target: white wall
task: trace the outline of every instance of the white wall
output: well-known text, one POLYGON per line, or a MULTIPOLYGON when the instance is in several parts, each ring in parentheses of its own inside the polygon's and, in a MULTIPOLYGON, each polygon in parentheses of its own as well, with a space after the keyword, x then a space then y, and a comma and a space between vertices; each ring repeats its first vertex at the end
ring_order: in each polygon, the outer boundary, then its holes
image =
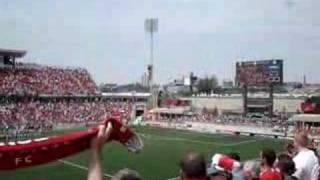
MULTIPOLYGON (((197 108, 204 108, 202 107, 212 108, 217 107, 219 111, 222 110, 233 110, 242 111, 243 109, 243 101, 242 97, 236 97, 232 98, 228 97, 213 97, 207 98, 203 97, 197 98, 199 97, 194 97, 192 98, 186 98, 191 100, 192 101, 192 105, 197 108)), ((274 101, 274 110, 282 111, 283 107, 285 107, 287 112, 296 112, 297 109, 300 109, 300 105, 303 100, 303 99, 292 99, 279 98, 275 98, 274 101)))

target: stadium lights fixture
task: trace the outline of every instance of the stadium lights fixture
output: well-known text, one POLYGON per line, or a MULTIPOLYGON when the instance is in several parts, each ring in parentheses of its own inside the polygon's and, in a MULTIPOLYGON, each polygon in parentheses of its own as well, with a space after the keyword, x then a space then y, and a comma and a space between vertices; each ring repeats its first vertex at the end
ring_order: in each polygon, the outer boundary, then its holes
POLYGON ((153 87, 154 83, 154 62, 153 45, 153 36, 158 30, 158 19, 156 18, 149 18, 145 19, 144 28, 145 26, 145 32, 148 34, 150 34, 150 63, 148 66, 148 76, 150 92, 152 96, 153 102, 153 107, 156 107, 156 93, 153 87))

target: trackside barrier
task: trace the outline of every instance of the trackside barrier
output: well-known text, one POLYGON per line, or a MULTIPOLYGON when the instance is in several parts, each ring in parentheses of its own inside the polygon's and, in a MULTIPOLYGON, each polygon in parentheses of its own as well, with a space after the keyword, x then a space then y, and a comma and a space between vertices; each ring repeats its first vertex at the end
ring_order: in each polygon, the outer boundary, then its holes
POLYGON ((233 134, 238 136, 241 135, 255 137, 253 136, 267 137, 277 139, 283 139, 292 140, 293 138, 293 136, 286 136, 282 135, 281 137, 281 135, 267 134, 259 133, 243 132, 242 132, 237 131, 233 132, 233 134))
POLYGON ((293 140, 294 135, 292 134, 288 134, 290 135, 286 136, 285 133, 277 133, 279 132, 273 133, 261 133, 257 132, 241 131, 236 131, 221 129, 210 129, 210 131, 206 131, 203 129, 197 129, 196 127, 192 128, 191 128, 187 126, 183 126, 183 124, 178 127, 176 126, 169 125, 166 123, 152 122, 154 123, 149 123, 148 125, 152 127, 157 127, 173 129, 185 130, 195 132, 203 132, 211 134, 227 134, 239 136, 240 135, 255 137, 256 136, 272 138, 277 139, 293 140))

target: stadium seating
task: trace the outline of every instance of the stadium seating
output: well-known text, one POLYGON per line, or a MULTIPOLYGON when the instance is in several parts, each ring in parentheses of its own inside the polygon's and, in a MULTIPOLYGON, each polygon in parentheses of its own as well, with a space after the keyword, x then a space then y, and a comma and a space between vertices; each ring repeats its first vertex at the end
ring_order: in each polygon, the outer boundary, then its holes
POLYGON ((103 101, 99 99, 91 99, 90 96, 101 96, 100 91, 87 70, 80 68, 62 68, 26 63, 18 63, 16 67, 6 66, 0 68, 0 129, 12 129, 17 135, 21 131, 50 129, 54 123, 77 123, 100 122, 105 118, 109 116, 120 116, 124 123, 128 123, 132 109, 132 104, 127 102, 103 101))
POLYGON ((79 68, 69 69, 60 68, 45 66, 25 66, 20 66, 16 68, 10 68, 8 67, 0 69, 0 94, 3 95, 55 95, 59 96, 74 95, 96 95, 100 94, 99 90, 88 72, 84 69, 79 68))
POLYGON ((124 123, 126 123, 129 121, 132 109, 132 104, 127 102, 110 102, 112 101, 105 102, 101 101, 95 102, 96 101, 90 102, 73 101, 61 100, 56 102, 54 101, 46 102, 34 101, 30 101, 18 102, 13 102, 5 103, 0 105, 0 123, 1 127, 12 128, 16 130, 19 129, 40 129, 47 126, 52 124, 63 123, 76 123, 99 122, 103 121, 106 117, 115 116, 120 116, 124 123))

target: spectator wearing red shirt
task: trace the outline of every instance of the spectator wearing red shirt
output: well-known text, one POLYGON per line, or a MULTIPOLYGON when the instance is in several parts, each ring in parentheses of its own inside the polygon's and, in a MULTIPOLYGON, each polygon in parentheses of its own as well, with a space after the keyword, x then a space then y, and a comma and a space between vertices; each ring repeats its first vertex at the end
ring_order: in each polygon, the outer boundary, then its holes
POLYGON ((260 180, 282 180, 281 175, 273 166, 276 159, 276 154, 274 150, 270 149, 263 149, 261 153, 261 161, 262 159, 261 168, 260 180))

